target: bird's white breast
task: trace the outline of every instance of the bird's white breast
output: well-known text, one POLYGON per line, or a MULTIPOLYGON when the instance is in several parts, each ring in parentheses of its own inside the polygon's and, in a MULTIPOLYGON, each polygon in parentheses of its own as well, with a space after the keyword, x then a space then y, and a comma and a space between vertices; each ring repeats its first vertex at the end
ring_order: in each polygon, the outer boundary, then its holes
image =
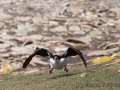
POLYGON ((53 58, 50 58, 50 68, 59 69, 61 69, 67 65, 67 61, 63 58, 62 58, 59 60, 53 60, 53 58))

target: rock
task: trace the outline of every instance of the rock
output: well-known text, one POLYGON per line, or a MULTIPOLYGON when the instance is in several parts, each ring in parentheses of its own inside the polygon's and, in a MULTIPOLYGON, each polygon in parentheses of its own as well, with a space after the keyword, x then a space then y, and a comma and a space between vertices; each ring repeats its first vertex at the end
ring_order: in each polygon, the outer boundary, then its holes
POLYGON ((34 43, 42 40, 43 38, 43 36, 38 34, 33 34, 35 35, 24 36, 20 38, 15 38, 18 40, 22 42, 26 42, 30 41, 34 42, 34 43))
POLYGON ((84 50, 89 48, 89 46, 83 42, 79 40, 75 39, 66 39, 66 43, 65 41, 61 41, 62 46, 63 45, 67 45, 65 46, 71 47, 69 46, 76 48, 80 50, 84 50))
POLYGON ((49 26, 58 26, 60 24, 56 21, 49 21, 49 26))
POLYGON ((88 11, 84 14, 86 14, 86 16, 92 16, 94 14, 92 12, 88 11))
POLYGON ((43 37, 42 41, 44 41, 44 42, 52 40, 52 38, 50 37, 45 36, 47 37, 43 37))
POLYGON ((21 2, 25 2, 27 0, 18 0, 21 2))
POLYGON ((59 12, 60 15, 65 15, 63 14, 67 11, 67 7, 63 7, 59 12))
POLYGON ((9 35, 8 36, 7 32, 3 32, 0 36, 3 40, 9 39, 8 40, 15 38, 15 36, 9 35))
POLYGON ((68 12, 72 13, 72 17, 74 17, 78 15, 78 14, 83 12, 84 10, 82 7, 81 10, 79 5, 79 7, 77 6, 72 6, 68 8, 67 11, 68 12))
POLYGON ((117 21, 110 19, 107 23, 108 26, 115 26, 117 22, 117 21))
POLYGON ((4 44, 0 44, 0 49, 7 48, 8 48, 12 45, 5 43, 4 44))
POLYGON ((79 34, 83 35, 90 31, 90 29, 81 27, 79 31, 75 31, 74 34, 79 34))
POLYGON ((81 18, 85 18, 86 14, 85 16, 85 13, 81 13, 81 17, 80 15, 81 18))
POLYGON ((32 54, 34 52, 33 47, 31 45, 28 45, 24 47, 13 47, 11 49, 13 52, 15 52, 15 53, 10 53, 14 55, 15 54, 15 55, 24 55, 24 54, 28 54, 29 55, 32 54), (15 53, 16 53, 16 54, 15 53))
POLYGON ((115 47, 117 48, 114 48, 106 50, 99 50, 93 51, 88 53, 87 56, 100 56, 105 55, 103 56, 107 55, 110 55, 114 53, 115 52, 119 51, 120 49, 119 47, 115 47))
POLYGON ((26 17, 17 17, 13 20, 16 21, 27 22, 32 19, 32 18, 28 16, 26 17))
POLYGON ((64 26, 57 26, 59 27, 51 28, 50 31, 55 32, 62 32, 67 31, 67 28, 64 26))
POLYGON ((85 17, 87 21, 90 21, 98 17, 96 16, 98 15, 94 15, 92 12, 88 11, 84 14, 87 15, 85 17))
POLYGON ((89 46, 85 44, 79 44, 78 42, 78 44, 67 42, 63 42, 62 45, 65 45, 69 47, 73 47, 79 49, 80 50, 84 50, 89 48, 89 46))
POLYGON ((4 28, 5 24, 4 22, 0 22, 0 28, 4 28))
POLYGON ((97 29, 93 29, 90 33, 92 35, 101 35, 103 32, 101 30, 97 29))
POLYGON ((46 59, 46 61, 42 61, 40 57, 34 57, 32 61, 29 63, 33 65, 36 64, 45 65, 49 65, 49 61, 48 63, 46 59))
POLYGON ((103 39, 102 32, 103 34, 102 30, 96 29, 92 30, 92 32, 91 30, 90 35, 92 38, 103 39))
POLYGON ((97 47, 98 49, 101 48, 105 47, 107 44, 107 42, 104 42, 102 43, 98 46, 97 47))
POLYGON ((81 41, 77 38, 68 38, 64 41, 77 44, 85 44, 85 43, 81 41))
POLYGON ((69 31, 79 31, 80 33, 80 27, 77 25, 71 25, 73 26, 69 26, 69 31))
POLYGON ((115 12, 117 14, 117 18, 120 18, 120 8, 114 7, 116 8, 110 8, 109 11, 115 12))
POLYGON ((13 16, 9 14, 0 13, 0 20, 9 19, 13 18, 13 16))
POLYGON ((90 47, 86 44, 76 44, 71 47, 73 47, 79 50, 86 50, 90 47))
POLYGON ((68 48, 69 47, 66 47, 62 45, 63 46, 55 47, 55 51, 57 52, 61 52, 61 51, 65 52, 68 48))
POLYGON ((40 17, 34 17, 32 20, 35 25, 47 24, 48 22, 48 21, 40 17))
POLYGON ((2 55, 1 53, 0 57, 5 58, 6 58, 10 57, 10 53, 6 52, 3 53, 2 51, 2 55))
POLYGON ((117 23, 120 24, 120 19, 118 19, 117 23))
POLYGON ((73 35, 75 34, 69 31, 65 31, 66 35, 73 35))
POLYGON ((80 37, 80 41, 82 41, 89 45, 92 40, 92 37, 89 35, 85 35, 87 36, 80 37))
POLYGON ((120 47, 120 42, 114 42, 116 43, 111 43, 107 44, 104 48, 104 50, 113 48, 120 47))
POLYGON ((84 72, 85 73, 81 73, 80 77, 82 77, 82 78, 86 76, 88 74, 84 72))
POLYGON ((27 30, 28 32, 32 31, 35 31, 36 29, 33 25, 29 23, 25 23, 25 25, 18 26, 18 30, 27 30))
POLYGON ((35 27, 31 24, 27 22, 28 23, 22 24, 18 24, 17 29, 19 30, 16 30, 16 34, 19 36, 23 35, 27 35, 27 33, 32 31, 36 31, 37 28, 35 27))
POLYGON ((64 2, 63 4, 62 2, 62 7, 65 7, 70 6, 71 3, 69 2, 64 2))

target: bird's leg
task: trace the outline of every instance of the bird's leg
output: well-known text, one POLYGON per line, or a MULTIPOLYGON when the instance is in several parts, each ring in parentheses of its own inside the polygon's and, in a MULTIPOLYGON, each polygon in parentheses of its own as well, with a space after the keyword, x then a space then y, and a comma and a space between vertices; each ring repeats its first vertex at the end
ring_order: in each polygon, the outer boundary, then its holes
POLYGON ((64 67, 64 71, 68 72, 68 70, 66 66, 64 67))
POLYGON ((49 69, 46 71, 49 72, 51 74, 52 74, 53 68, 49 69))

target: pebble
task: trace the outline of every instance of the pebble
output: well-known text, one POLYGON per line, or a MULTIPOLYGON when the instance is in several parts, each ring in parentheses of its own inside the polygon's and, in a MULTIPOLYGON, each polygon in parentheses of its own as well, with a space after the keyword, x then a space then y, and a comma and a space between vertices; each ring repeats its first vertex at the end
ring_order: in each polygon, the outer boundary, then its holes
POLYGON ((55 32, 62 32, 67 31, 67 28, 64 26, 57 26, 59 27, 51 28, 50 31, 55 32))
POLYGON ((69 26, 69 31, 80 31, 80 27, 77 25, 71 25, 73 26, 69 26))

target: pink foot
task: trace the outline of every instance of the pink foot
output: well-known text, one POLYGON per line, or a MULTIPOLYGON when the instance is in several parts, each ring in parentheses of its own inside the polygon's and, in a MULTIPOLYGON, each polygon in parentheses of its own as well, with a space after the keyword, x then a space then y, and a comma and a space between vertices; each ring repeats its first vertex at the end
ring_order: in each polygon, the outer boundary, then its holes
POLYGON ((68 72, 68 70, 65 66, 64 71, 68 72))
POLYGON ((52 74, 52 70, 54 69, 48 69, 47 72, 50 72, 48 73, 52 74))

